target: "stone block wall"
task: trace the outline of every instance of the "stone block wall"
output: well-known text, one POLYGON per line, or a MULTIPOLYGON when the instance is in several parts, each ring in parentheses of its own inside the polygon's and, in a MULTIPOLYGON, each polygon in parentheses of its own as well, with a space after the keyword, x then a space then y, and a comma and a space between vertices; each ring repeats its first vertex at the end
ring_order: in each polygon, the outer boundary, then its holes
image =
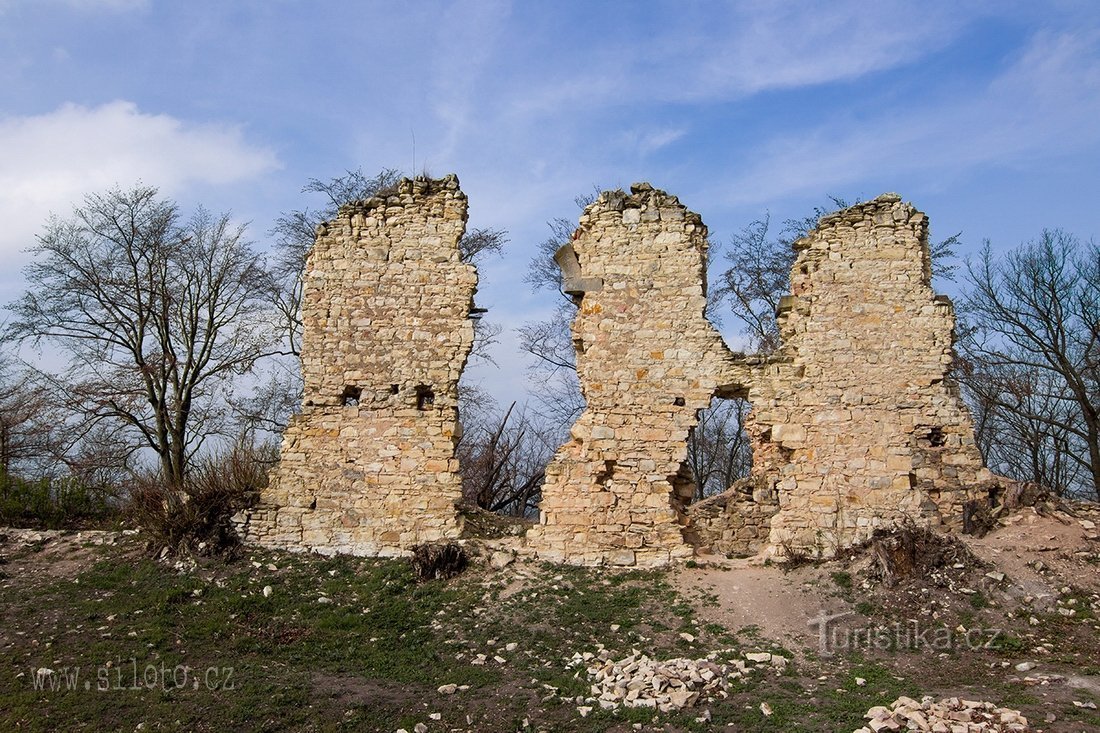
POLYGON ((734 557, 754 556, 769 546, 771 518, 778 512, 779 506, 772 483, 761 475, 738 480, 726 491, 688 506, 687 512, 690 519, 690 526, 686 536, 691 545, 699 551, 734 557))
MULTIPOLYGON (((582 215, 572 242, 557 253, 565 290, 579 303, 572 333, 586 408, 546 470, 540 521, 527 540, 542 559, 580 564, 652 566, 691 556, 697 547, 734 555, 797 548, 821 556, 869 537, 875 528, 906 517, 958 525, 964 502, 991 480, 976 448, 969 416, 949 376, 954 323, 951 303, 931 290, 926 217, 891 193, 822 218, 817 228, 796 244, 798 255, 779 317, 782 347, 767 357, 732 354, 705 316, 707 231, 699 216, 666 193, 638 183, 629 191, 604 192, 582 215), (745 425, 754 447, 752 475, 723 495, 687 508, 693 489, 685 463, 689 433, 714 396, 747 398, 753 406, 745 425)), ((240 518, 247 539, 273 548, 367 555, 402 554, 416 544, 459 536, 458 381, 473 343, 471 310, 477 274, 458 254, 468 208, 455 176, 400 181, 395 191, 341 208, 338 217, 320 227, 307 266, 303 312, 304 403, 284 434, 281 459, 258 506, 240 518)))
POLYGON ((744 391, 750 369, 731 354, 704 315, 707 232, 700 218, 673 197, 646 184, 635 184, 629 194, 622 191, 605 192, 582 214, 570 251, 559 252, 558 261, 564 263, 565 289, 579 299, 579 309, 572 327, 579 376, 587 407, 548 467, 543 488, 540 524, 528 532, 529 541, 543 559, 581 564, 656 565, 693 555, 693 548, 684 541, 684 505, 692 489, 685 467, 688 433, 715 393, 744 391))
POLYGON ((817 229, 795 244, 799 252, 791 276, 792 295, 784 299, 779 320, 783 346, 754 382, 752 393, 756 446, 754 473, 774 479, 780 507, 769 528, 772 548, 788 544, 823 555, 868 537, 875 527, 906 517, 955 523, 968 490, 989 478, 975 444, 970 417, 947 373, 952 359, 954 317, 950 301, 931 291, 927 217, 891 193, 822 218, 817 229))
POLYGON ((455 449, 458 436, 457 383, 473 344, 473 327, 469 315, 478 279, 474 267, 461 261, 458 244, 467 222, 467 201, 454 175, 441 179, 402 180, 394 192, 342 207, 336 219, 320 226, 308 261, 304 289, 302 362, 305 386, 302 412, 294 417, 284 433, 280 461, 258 506, 244 517, 244 532, 251 542, 284 549, 365 555, 396 555, 419 543, 458 536, 461 528, 455 506, 462 496, 455 449))

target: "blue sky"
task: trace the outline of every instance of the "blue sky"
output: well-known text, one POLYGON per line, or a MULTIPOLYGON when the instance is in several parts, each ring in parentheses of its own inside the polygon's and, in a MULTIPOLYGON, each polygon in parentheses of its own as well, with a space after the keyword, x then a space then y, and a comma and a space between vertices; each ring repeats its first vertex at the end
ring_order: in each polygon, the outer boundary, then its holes
MULTIPOLYGON (((482 268, 481 302, 507 330, 546 312, 553 300, 527 292, 521 277, 551 217, 577 217, 574 195, 644 179, 675 194, 703 217, 717 243, 767 211, 777 220, 804 215, 831 194, 852 200, 895 190, 931 216, 934 237, 961 232, 967 250, 989 237, 1001 250, 1036 236, 1045 227, 1062 227, 1086 239, 1100 237, 1100 2, 649 2, 360 2, 88 0, 0 0, 0 301, 17 297, 25 251, 51 211, 65 216, 84 193, 142 180, 189 207, 199 203, 252 222, 249 236, 262 246, 278 212, 320 203, 299 191, 308 178, 387 167, 457 173, 471 201, 471 225, 506 228, 511 239, 509 255, 482 268)), ((475 375, 505 400, 523 394, 523 361, 508 330, 497 353, 498 368, 479 366, 475 375)), ((727 318, 727 339, 736 346, 736 328, 727 318)))

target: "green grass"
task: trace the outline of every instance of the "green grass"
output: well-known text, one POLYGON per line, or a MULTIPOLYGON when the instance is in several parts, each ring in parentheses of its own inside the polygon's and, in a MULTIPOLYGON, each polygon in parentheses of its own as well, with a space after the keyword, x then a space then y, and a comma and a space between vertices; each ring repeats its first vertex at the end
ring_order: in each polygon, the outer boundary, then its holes
MULTIPOLYGON (((410 731, 422 721, 432 730, 518 731, 527 718, 530 730, 581 731, 628 730, 637 722, 649 730, 703 731, 718 730, 791 731, 855 730, 869 707, 928 692, 930 684, 961 691, 992 661, 1014 658, 1034 645, 1026 638, 1003 634, 991 649, 935 661, 902 649, 819 657, 811 650, 799 659, 751 626, 732 630, 715 621, 715 596, 701 591, 677 594, 667 573, 518 565, 500 573, 476 568, 452 580, 418 583, 407 562, 253 552, 234 562, 208 559, 185 573, 140 555, 136 537, 130 545, 81 548, 99 556, 71 575, 11 577, 13 569, 57 558, 53 547, 27 547, 2 566, 10 578, 0 583, 0 636, 7 644, 0 672, 0 730, 133 730, 143 722, 146 730, 410 731), (604 649, 616 660, 637 650, 659 659, 730 649, 719 661, 767 650, 791 659, 782 672, 763 668, 731 683, 728 695, 681 712, 660 713, 647 709, 594 710, 582 719, 575 698, 592 694, 584 667, 571 664, 574 654, 604 649), (35 690, 30 678, 37 667, 78 668, 91 689, 35 690), (150 664, 157 683, 186 666, 189 686, 143 685, 150 664), (469 686, 451 696, 436 691, 443 683, 469 686), (770 716, 760 710, 761 701, 771 705, 770 716), (103 674, 110 689, 98 690, 103 674)), ((1042 707, 1032 690, 993 680, 982 682, 999 705, 1042 707)), ((1080 708, 1066 719, 1092 724, 1096 712, 1080 708)), ((1048 622, 1079 630, 1082 624, 1059 616, 1048 622)))
POLYGON ((845 592, 850 591, 852 588, 853 581, 850 573, 846 571, 835 571, 831 573, 831 577, 835 585, 845 592))

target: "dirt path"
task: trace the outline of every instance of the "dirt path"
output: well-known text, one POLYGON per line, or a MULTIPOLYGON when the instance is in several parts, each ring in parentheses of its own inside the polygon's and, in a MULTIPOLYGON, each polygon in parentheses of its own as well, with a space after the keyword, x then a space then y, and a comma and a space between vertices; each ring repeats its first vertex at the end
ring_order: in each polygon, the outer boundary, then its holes
POLYGON ((852 605, 837 596, 828 570, 821 567, 806 567, 785 571, 777 566, 768 566, 741 561, 732 561, 722 566, 679 570, 674 574, 673 582, 678 592, 695 601, 701 621, 720 624, 734 631, 747 627, 758 627, 760 635, 795 651, 812 647, 817 644, 817 628, 809 623, 823 613, 830 615, 852 611, 852 605))

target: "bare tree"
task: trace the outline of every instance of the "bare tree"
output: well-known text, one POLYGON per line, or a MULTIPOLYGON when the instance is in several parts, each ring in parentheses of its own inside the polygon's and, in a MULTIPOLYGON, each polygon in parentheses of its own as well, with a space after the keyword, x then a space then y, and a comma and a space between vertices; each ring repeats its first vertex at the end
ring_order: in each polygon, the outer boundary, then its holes
POLYGON ((693 429, 688 442, 688 463, 695 486, 694 501, 723 492, 735 481, 748 475, 752 465, 752 451, 748 436, 744 429, 744 422, 750 406, 744 399, 714 399, 711 406, 699 412, 699 422, 693 429))
MULTIPOLYGON (((554 259, 556 251, 571 241, 576 225, 568 218, 557 218, 547 223, 550 230, 550 236, 538 244, 536 256, 532 258, 523 280, 536 292, 542 290, 557 293, 559 297, 550 316, 546 319, 526 322, 518 331, 521 349, 535 358, 528 366, 533 394, 538 403, 540 415, 563 431, 570 426, 584 410, 585 404, 576 370, 575 350, 571 340, 570 327, 578 308, 572 298, 564 293, 561 271, 554 259)), ((595 192, 574 198, 575 205, 582 211, 598 197, 598 187, 593 187, 595 192)))
POLYGON ((1067 400, 1065 390, 1052 381, 1050 375, 1039 370, 981 364, 966 363, 966 373, 960 376, 975 422, 975 433, 985 463, 1002 475, 1047 487, 1059 494, 1077 494, 1087 475, 1070 455, 1075 450, 1080 450, 1080 442, 1068 427, 1074 420, 1071 401, 1067 400))
POLYGON ((38 388, 33 373, 28 370, 17 370, 9 358, 0 357, 0 475, 28 475, 35 478, 44 473, 43 463, 48 462, 53 452, 52 439, 52 428, 58 418, 49 408, 47 393, 38 388))
POLYGON ((8 308, 15 314, 7 334, 18 341, 52 341, 71 356, 67 378, 55 378, 82 414, 88 429, 100 424, 123 428, 128 446, 150 448, 157 456, 163 477, 176 486, 182 482, 193 454, 223 426, 225 397, 234 378, 249 371, 273 343, 270 319, 264 315, 270 283, 262 261, 244 237, 244 225, 234 225, 228 215, 215 216, 201 209, 184 223, 175 203, 161 198, 155 188, 141 186, 87 196, 70 219, 51 218, 34 251, 35 259, 26 269, 28 291, 8 308))
POLYGON ((990 464, 997 468, 1001 462, 1018 477, 1041 482, 1057 492, 1085 493, 1100 500, 1100 247, 1054 229, 1003 257, 996 257, 987 241, 978 260, 967 264, 968 291, 960 309, 966 332, 959 345, 961 355, 959 377, 970 393, 980 427, 988 433, 982 439, 990 464), (1080 471, 1085 480, 1074 480, 1080 471))
POLYGON ((462 474, 464 498, 484 510, 521 517, 536 513, 547 466, 558 444, 553 431, 512 404, 502 415, 491 409, 468 417, 458 451, 462 474))

